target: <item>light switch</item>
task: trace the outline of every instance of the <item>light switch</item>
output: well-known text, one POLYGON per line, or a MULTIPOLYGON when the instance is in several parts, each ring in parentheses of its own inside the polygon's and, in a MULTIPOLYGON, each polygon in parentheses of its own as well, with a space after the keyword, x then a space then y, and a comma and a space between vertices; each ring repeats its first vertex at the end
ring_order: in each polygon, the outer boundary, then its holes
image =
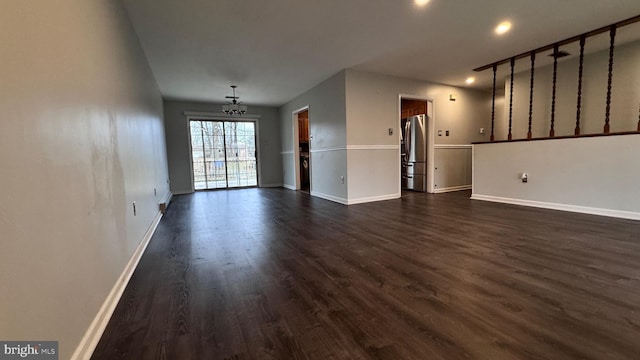
POLYGON ((438 130, 437 134, 438 132, 438 136, 442 136, 442 130, 438 130))

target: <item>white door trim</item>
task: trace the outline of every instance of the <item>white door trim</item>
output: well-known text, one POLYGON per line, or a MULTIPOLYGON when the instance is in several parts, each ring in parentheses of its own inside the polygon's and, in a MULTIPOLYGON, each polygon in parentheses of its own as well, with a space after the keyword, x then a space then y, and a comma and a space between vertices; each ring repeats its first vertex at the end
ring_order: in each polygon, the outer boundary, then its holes
MULTIPOLYGON (((309 105, 300 108, 293 111, 292 114, 293 148, 293 165, 295 178, 294 185, 296 190, 301 190, 300 161, 299 136, 298 118, 298 114, 304 111, 309 110, 309 105)), ((311 157, 311 141, 309 141, 309 152, 311 157)), ((309 160, 309 166, 311 166, 311 160, 309 160)))
POLYGON ((260 115, 231 116, 224 114, 219 114, 200 112, 194 112, 184 111, 188 136, 189 148, 189 161, 190 173, 191 193, 195 192, 195 188, 193 170, 193 154, 190 123, 192 121, 216 121, 229 122, 233 121, 242 122, 253 122, 255 129, 255 143, 257 155, 256 157, 257 171, 257 187, 262 187, 261 165, 260 156, 261 156, 259 123, 260 115))
MULTIPOLYGON (((402 99, 421 100, 427 102, 428 131, 427 158, 428 162, 427 167, 427 193, 435 193, 435 183, 434 179, 435 173, 435 127, 435 118, 434 99, 431 97, 427 97, 418 95, 404 94, 399 94, 398 98, 398 160, 399 164, 398 169, 398 176, 400 179, 401 173, 401 163, 400 159, 402 150, 400 144, 401 130, 401 103, 402 99)), ((399 183, 398 193, 401 194, 401 179, 399 183)))

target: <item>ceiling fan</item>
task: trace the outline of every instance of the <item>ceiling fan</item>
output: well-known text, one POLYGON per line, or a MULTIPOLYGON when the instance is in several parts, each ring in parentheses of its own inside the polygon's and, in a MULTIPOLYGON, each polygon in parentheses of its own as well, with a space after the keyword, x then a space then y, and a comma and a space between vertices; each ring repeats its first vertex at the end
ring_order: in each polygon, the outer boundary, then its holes
POLYGON ((225 99, 231 99, 231 102, 229 102, 225 105, 222 106, 222 110, 225 114, 230 115, 242 115, 246 113, 247 107, 238 102, 239 96, 236 96, 235 91, 237 87, 235 84, 230 86, 233 90, 233 96, 226 96, 225 99))

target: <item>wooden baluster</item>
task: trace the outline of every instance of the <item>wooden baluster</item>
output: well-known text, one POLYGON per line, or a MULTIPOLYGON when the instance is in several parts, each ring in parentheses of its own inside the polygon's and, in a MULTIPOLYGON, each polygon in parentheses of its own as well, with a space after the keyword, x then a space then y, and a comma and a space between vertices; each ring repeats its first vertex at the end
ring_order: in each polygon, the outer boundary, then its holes
POLYGON ((612 24, 610 31, 610 45, 609 54, 608 77, 608 81, 606 103, 605 118, 604 133, 607 134, 610 132, 610 110, 612 87, 613 66, 614 54, 615 42, 616 30, 616 26, 612 24))
POLYGON ((490 140, 491 142, 495 141, 494 133, 495 111, 496 86, 496 82, 497 64, 493 64, 493 91, 492 104, 491 125, 491 131, 490 140))
POLYGON ((550 128, 549 137, 555 137, 555 114, 556 96, 557 74, 558 45, 556 44, 554 45, 553 56, 554 60, 553 65, 553 69, 552 92, 551 115, 551 121, 550 128))
POLYGON ((529 115, 527 139, 531 140, 532 136, 532 123, 533 101, 534 79, 535 57, 535 51, 531 51, 531 60, 530 83, 530 88, 529 111, 529 115))
POLYGON ((510 92, 509 113, 509 119, 508 140, 511 141, 512 139, 512 125, 513 103, 513 91, 514 77, 514 73, 515 57, 512 57, 510 61, 511 72, 510 77, 510 92))
POLYGON ((577 104, 576 121, 576 125, 574 133, 577 137, 581 134, 581 130, 580 126, 581 116, 582 91, 583 79, 584 52, 586 39, 585 35, 581 35, 580 40, 580 49, 579 66, 578 83, 577 104))

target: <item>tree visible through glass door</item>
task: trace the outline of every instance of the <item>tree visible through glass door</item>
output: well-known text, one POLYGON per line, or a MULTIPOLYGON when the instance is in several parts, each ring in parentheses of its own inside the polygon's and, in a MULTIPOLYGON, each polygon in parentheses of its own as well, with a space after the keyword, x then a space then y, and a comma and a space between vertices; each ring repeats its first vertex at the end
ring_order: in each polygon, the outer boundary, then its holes
POLYGON ((257 186, 257 170, 255 122, 217 121, 203 121, 190 121, 193 168, 194 189, 199 190, 257 186))

